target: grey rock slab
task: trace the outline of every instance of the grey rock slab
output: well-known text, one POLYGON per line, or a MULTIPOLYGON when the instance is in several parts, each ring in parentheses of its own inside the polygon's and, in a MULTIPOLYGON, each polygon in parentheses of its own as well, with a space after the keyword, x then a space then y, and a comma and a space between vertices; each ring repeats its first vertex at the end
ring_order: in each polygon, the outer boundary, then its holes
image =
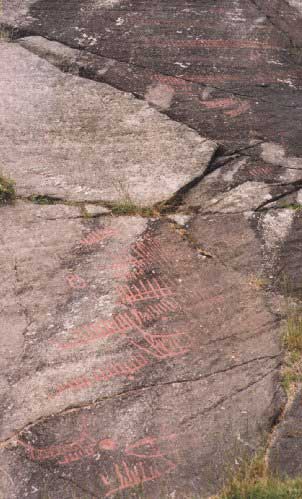
MULTIPOLYGON (((30 8, 35 4, 37 0, 2 0, 0 14, 0 22, 5 23, 9 23, 15 27, 19 27, 26 23, 35 21, 35 17, 31 16, 30 8)), ((93 0, 91 3, 91 7, 97 8, 101 8, 112 7, 120 3, 120 0, 93 0)))
POLYGON ((32 499, 47 490, 48 497, 67 499, 71 497, 116 497, 117 492, 126 498, 143 496, 149 499, 162 496, 180 499, 188 496, 207 497, 217 490, 223 479, 222 471, 224 462, 232 465, 241 454, 251 452, 260 442, 259 433, 267 429, 263 422, 269 420, 273 415, 277 394, 273 397, 275 381, 275 374, 265 374, 265 370, 259 366, 259 376, 248 386, 249 369, 244 372, 238 370, 230 373, 227 378, 222 374, 218 374, 215 381, 211 379, 154 387, 144 392, 135 392, 107 400, 85 409, 71 411, 32 426, 20 434, 14 443, 0 453, 2 483, 10 499, 25 497, 32 499), (262 421, 257 420, 260 410, 262 414, 262 421), (229 396, 225 396, 226 385, 229 396), (186 408, 191 408, 189 416, 186 408), (240 376, 243 382, 238 384, 240 376), (242 394, 242 386, 246 388, 242 394))
POLYGON ((279 425, 275 430, 272 444, 269 450, 269 467, 272 472, 277 474, 282 477, 300 477, 302 470, 302 447, 301 443, 302 431, 302 393, 300 388, 294 399, 289 405, 279 425))
POLYGON ((34 19, 30 16, 29 12, 30 6, 34 4, 36 0, 2 0, 0 14, 0 23, 9 23, 14 26, 17 26, 25 22, 33 21, 34 19))
POLYGON ((110 214, 110 210, 104 206, 87 204, 85 206, 86 213, 90 216, 95 217, 99 216, 106 215, 110 214))
POLYGON ((280 210, 273 210, 270 219, 266 218, 270 223, 266 226, 270 227, 274 224, 272 232, 272 244, 277 244, 279 249, 278 254, 279 258, 274 267, 274 273, 275 281, 281 291, 301 300, 302 284, 302 277, 300 249, 302 234, 302 214, 301 210, 285 209, 280 210), (285 287, 284 280, 288 283, 285 287))
MULTIPOLYGON (((268 143, 266 142, 261 145, 262 152, 261 155, 265 161, 274 165, 283 166, 287 168, 301 170, 302 168, 302 157, 295 157, 286 155, 286 151, 283 145, 272 143, 268 143)), ((300 178, 301 180, 301 173, 300 178)))
MULTIPOLYGON (((247 277, 251 285, 256 288, 273 288, 277 285, 279 293, 285 292, 281 285, 281 281, 286 273, 292 285, 292 289, 297 291, 301 286, 301 273, 299 265, 299 253, 296 248, 300 239, 301 221, 300 212, 292 209, 275 209, 262 210, 262 212, 201 214, 195 216, 190 225, 189 232, 190 237, 207 253, 228 267, 233 269, 247 277)), ((279 304, 278 312, 282 311, 279 304)))
POLYGON ((0 123, 2 139, 0 148, 1 168, 4 175, 11 177, 16 181, 17 193, 23 195, 36 194, 49 195, 71 200, 98 200, 121 203, 130 198, 133 203, 145 206, 167 200, 188 183, 202 175, 216 149, 216 144, 202 137, 185 126, 174 122, 146 104, 109 86, 62 73, 50 64, 16 44, 1 43, 0 48, 2 67, 0 86, 0 123))
MULTIPOLYGON (((2 207, 0 212, 2 232, 0 257, 4 285, 1 290, 1 349, 5 354, 1 359, 1 373, 7 382, 1 389, 2 406, 8 417, 2 420, 4 434, 37 417, 49 414, 48 400, 49 392, 62 378, 80 374, 85 362, 87 367, 97 361, 98 352, 95 346, 91 349, 89 344, 74 357, 67 348, 58 353, 57 343, 70 331, 74 331, 78 325, 91 323, 94 319, 103 317, 109 320, 118 299, 116 288, 126 272, 125 266, 115 267, 114 259, 123 250, 125 260, 131 244, 146 228, 147 221, 138 217, 118 218, 107 217, 101 222, 93 219, 79 218, 78 208, 61 206, 43 206, 26 203, 18 203, 14 206, 2 207), (111 240, 114 233, 118 233, 118 240, 111 240), (69 212, 73 210, 76 216, 72 219, 69 212), (10 423, 8 413, 14 413, 10 423), (109 254, 113 264, 106 260, 109 254), (56 341, 52 344, 52 338, 57 335, 56 341), (8 385, 12 390, 9 396, 8 385)), ((51 402, 52 411, 58 405, 51 402)))
POLYGON ((207 211, 226 213, 230 213, 247 211, 251 211, 256 209, 263 203, 268 201, 272 198, 269 186, 261 182, 253 182, 246 182, 211 200, 206 208, 207 211))
POLYGON ((92 0, 67 2, 40 0, 31 5, 27 18, 17 22, 21 35, 39 35, 103 59, 103 62, 91 58, 88 65, 83 64, 83 74, 92 79, 103 78, 106 82, 149 101, 178 121, 185 123, 202 134, 230 147, 246 145, 250 138, 279 142, 284 140, 292 149, 295 156, 301 155, 300 117, 301 113, 301 77, 299 52, 291 49, 296 46, 301 46, 301 15, 284 0, 234 0, 226 1, 195 0, 193 9, 191 0, 161 0, 157 2, 133 2, 126 0, 111 7, 92 0))
POLYGON ((230 213, 221 213, 219 214, 196 215, 190 225, 189 233, 196 243, 209 254, 216 258, 226 266, 246 275, 249 279, 252 286, 254 281, 261 276, 263 269, 262 259, 263 257, 263 250, 260 238, 258 238, 253 226, 253 218, 252 214, 230 213))
POLYGON ((177 224, 184 227, 188 225, 192 217, 193 216, 183 213, 175 213, 177 214, 172 214, 168 216, 169 219, 173 221, 177 224))
MULTIPOLYGON (((279 413, 283 402, 278 379, 280 347, 277 335, 279 320, 267 304, 267 293, 254 286, 245 274, 210 258, 204 259, 172 223, 163 220, 134 217, 103 217, 99 219, 65 219, 58 216, 58 205, 47 207, 26 203, 18 203, 1 209, 3 231, 0 257, 6 282, 1 304, 9 306, 16 298, 15 316, 21 321, 11 345, 12 359, 1 369, 1 441, 8 439, 1 452, 1 487, 9 491, 9 498, 34 497, 37 491, 48 490, 50 497, 59 491, 63 499, 72 496, 71 490, 62 487, 61 479, 72 482, 76 488, 98 497, 112 497, 116 490, 131 494, 134 485, 143 486, 146 498, 159 497, 163 490, 177 498, 189 494, 206 495, 217 491, 225 475, 225 468, 233 465, 238 457, 257 448, 279 413)), ((11 336, 11 322, 6 322, 2 336, 11 336)))
POLYGON ((272 164, 256 158, 239 154, 232 157, 222 157, 217 161, 226 162, 220 166, 205 177, 195 186, 186 193, 183 199, 183 204, 188 207, 197 207, 202 211, 216 211, 231 212, 243 211, 256 208, 263 203, 268 201, 276 192, 281 193, 286 187, 281 188, 282 184, 296 181, 300 179, 300 172, 296 170, 290 170, 277 164, 272 164))
POLYGON ((302 1, 300 0, 287 0, 290 5, 294 7, 294 8, 298 10, 298 12, 302 14, 302 1))

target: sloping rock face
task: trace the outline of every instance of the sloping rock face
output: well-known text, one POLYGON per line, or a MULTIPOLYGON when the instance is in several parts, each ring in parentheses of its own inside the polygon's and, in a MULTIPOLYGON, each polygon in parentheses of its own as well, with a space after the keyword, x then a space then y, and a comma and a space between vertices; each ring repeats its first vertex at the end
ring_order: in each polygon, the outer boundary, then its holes
POLYGON ((277 369, 280 363, 280 352, 275 332, 279 318, 266 304, 264 292, 254 286, 251 278, 212 259, 203 258, 177 231, 174 224, 157 220, 123 217, 84 221, 77 216, 76 208, 22 204, 3 208, 5 238, 2 255, 8 289, 4 299, 18 304, 13 315, 8 307, 1 338, 9 353, 2 370, 3 386, 1 391, 2 437, 11 441, 1 458, 9 476, 13 468, 19 479, 8 485, 11 497, 30 497, 35 489, 56 492, 65 479, 94 496, 106 496, 150 482, 145 492, 148 498, 156 496, 164 485, 169 496, 175 489, 179 495, 195 491, 204 494, 214 491, 223 463, 247 448, 255 448, 279 410, 282 399, 277 383, 277 369), (20 235, 23 243, 20 253, 20 235))
POLYGON ((9 44, 1 44, 0 48, 3 74, 0 85, 2 138, 0 151, 4 174, 15 179, 18 186, 17 192, 22 195, 39 194, 74 200, 101 200, 105 202, 116 202, 131 198, 133 203, 145 206, 167 200, 186 184, 202 175, 216 148, 214 143, 203 138, 183 125, 172 122, 147 105, 104 84, 99 84, 73 76, 63 74, 48 63, 20 47, 9 44))
MULTIPOLYGON (((14 26, 22 33, 40 35, 80 50, 91 56, 81 64, 81 70, 89 77, 99 79, 136 94, 165 109, 173 118, 186 123, 198 130, 201 134, 230 146, 241 145, 252 139, 263 138, 269 141, 286 141, 287 146, 295 147, 301 152, 299 129, 301 106, 300 94, 301 86, 301 59, 298 47, 302 45, 301 34, 301 18, 298 10, 284 0, 262 1, 250 0, 212 1, 161 0, 156 2, 134 1, 118 1, 111 7, 109 2, 91 0, 67 2, 40 0, 30 5, 25 1, 21 2, 22 8, 14 14, 14 26), (25 6, 29 6, 25 17, 24 12, 25 6)), ((10 11, 8 4, 3 14, 10 11)))
MULTIPOLYGON (((259 449, 283 412, 287 400, 279 380, 283 354, 280 339, 284 319, 282 277, 285 273, 291 281, 290 295, 297 299, 301 290, 300 245, 302 204, 300 18, 299 9, 285 1, 232 0, 228 2, 172 1, 159 2, 99 0, 59 2, 4 0, 0 20, 5 32, 12 32, 14 43, 1 42, 0 112, 0 174, 16 180, 17 201, 0 207, 1 307, 0 440, 0 490, 6 499, 64 499, 88 497, 206 498, 218 492, 230 470, 259 449), (164 209, 157 204, 170 200, 164 209)), ((300 440, 289 434, 300 413, 300 394, 275 431, 269 460, 272 470, 299 473, 300 440)))

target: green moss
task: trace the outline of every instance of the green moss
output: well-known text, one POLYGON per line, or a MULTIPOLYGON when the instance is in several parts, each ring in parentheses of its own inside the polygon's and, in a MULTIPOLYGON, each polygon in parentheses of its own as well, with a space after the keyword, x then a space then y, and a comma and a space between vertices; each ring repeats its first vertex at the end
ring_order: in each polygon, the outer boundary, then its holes
POLYGON ((14 182, 1 176, 0 177, 0 204, 4 204, 12 202, 15 198, 16 196, 14 186, 14 182))
POLYGON ((293 203, 291 204, 284 204, 279 207, 284 208, 291 209, 297 211, 302 210, 302 206, 301 204, 293 203))
POLYGON ((28 198, 31 202, 32 202, 36 204, 45 205, 52 205, 62 201, 60 198, 52 197, 45 195, 33 195, 28 198))

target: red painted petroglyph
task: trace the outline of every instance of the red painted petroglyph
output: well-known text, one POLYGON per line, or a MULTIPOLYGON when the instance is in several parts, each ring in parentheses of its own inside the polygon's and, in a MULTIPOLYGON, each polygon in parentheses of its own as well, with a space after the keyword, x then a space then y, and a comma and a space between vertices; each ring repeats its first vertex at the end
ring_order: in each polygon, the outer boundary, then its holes
MULTIPOLYGON (((146 482, 156 480, 175 469, 177 465, 170 460, 164 458, 166 466, 163 470, 160 466, 152 465, 147 466, 144 462, 139 462, 133 466, 128 465, 124 460, 121 465, 114 464, 115 476, 113 479, 118 485, 114 487, 111 487, 104 497, 108 497, 126 489, 135 487, 146 482)), ((102 481, 105 486, 110 486, 111 479, 102 474, 100 476, 102 481)))
POLYGON ((135 284, 128 286, 119 287, 118 289, 120 296, 121 302, 127 304, 133 304, 137 302, 146 300, 151 299, 157 299, 174 295, 175 293, 168 284, 156 278, 152 278, 144 281, 140 280, 135 284))
POLYGON ((159 242, 154 239, 147 241, 149 240, 140 241, 136 242, 132 248, 132 252, 135 258, 136 259, 140 259, 145 262, 149 262, 155 260, 160 260, 168 263, 170 261, 169 257, 166 253, 162 248, 159 242))
POLYGON ((97 441, 91 438, 91 437, 86 431, 84 427, 86 423, 84 417, 82 425, 83 427, 78 439, 70 443, 55 445, 43 448, 36 448, 26 442, 19 440, 17 441, 25 450, 31 460, 41 462, 43 461, 56 459, 61 457, 63 459, 58 461, 58 465, 68 464, 73 461, 77 461, 87 457, 91 457, 97 452, 97 441))
POLYGON ((168 298, 170 299, 165 298, 158 301, 147 306, 142 309, 138 309, 134 307, 125 312, 122 312, 115 315, 109 320, 101 320, 69 330, 67 334, 75 335, 77 340, 66 343, 52 342, 55 346, 63 349, 67 349, 77 347, 85 344, 112 336, 127 333, 132 329, 144 326, 148 322, 156 320, 166 314, 176 312, 179 306, 173 297, 168 298))
POLYGON ((201 101, 202 105, 206 107, 207 109, 226 108, 228 108, 234 106, 237 102, 237 100, 230 98, 225 98, 223 99, 214 99, 210 101, 201 101))
POLYGON ((125 278, 127 279, 134 275, 141 276, 143 275, 146 269, 146 263, 142 261, 134 259, 130 257, 126 258, 122 260, 117 260, 112 263, 108 266, 103 265, 97 268, 104 270, 108 268, 112 270, 113 274, 117 277, 122 277, 125 273, 125 278), (131 267, 130 269, 129 271, 129 267, 131 267))
MULTIPOLYGON (((194 83, 208 84, 215 83, 240 82, 251 83, 278 83, 279 79, 288 77, 287 74, 274 72, 275 73, 259 74, 255 72, 251 74, 221 74, 193 75, 186 75, 186 81, 191 81, 194 83)), ((175 80, 180 80, 180 78, 159 75, 155 75, 153 78, 154 80, 159 81, 164 84, 169 84, 170 78, 172 78, 175 80)), ((291 77, 293 80, 299 76, 297 75, 291 77)), ((179 83, 180 87, 183 84, 179 83)))
POLYGON ((247 102, 243 102, 233 98, 225 98, 223 99, 215 99, 207 101, 200 100, 201 104, 208 109, 222 109, 234 108, 236 109, 226 110, 223 111, 226 116, 236 117, 242 114, 250 109, 250 104, 247 102))
POLYGON ((264 175, 272 173, 273 169, 272 167, 265 166, 263 167, 259 167, 253 168, 253 169, 249 171, 249 174, 253 176, 264 175))
POLYGON ((221 49, 257 49, 270 50, 279 49, 280 47, 272 45, 267 43, 254 40, 239 40, 211 39, 179 40, 175 40, 152 38, 148 38, 142 41, 144 44, 154 46, 169 46, 181 48, 192 47, 216 48, 221 49))
POLYGON ((100 473, 99 477, 103 485, 108 489, 105 495, 107 497, 126 489, 131 488, 148 481, 156 480, 175 469, 177 465, 169 456, 176 453, 175 448, 170 444, 167 449, 163 449, 166 443, 174 442, 176 438, 175 433, 166 437, 155 438, 153 437, 148 437, 141 439, 125 448, 124 455, 130 458, 136 457, 140 460, 134 464, 126 461, 126 458, 122 459, 120 463, 113 464, 113 472, 111 475, 100 473))
POLYGON ((148 333, 142 330, 138 330, 148 345, 146 346, 130 338, 129 342, 134 346, 145 353, 159 360, 186 354, 188 352, 189 352, 192 345, 189 335, 185 333, 180 332, 169 334, 162 334, 148 333))
POLYGON ((83 239, 79 242, 83 245, 90 245, 98 243, 107 239, 117 234, 115 229, 107 228, 100 228, 90 233, 83 239))
POLYGON ((69 274, 66 279, 70 287, 76 289, 83 289, 87 287, 87 285, 84 279, 79 276, 75 274, 69 274))
POLYGON ((55 388, 55 391, 49 395, 50 399, 67 390, 72 390, 74 391, 83 389, 101 382, 105 382, 111 380, 112 378, 124 376, 134 380, 134 374, 143 369, 146 365, 151 364, 149 360, 145 358, 142 354, 139 353, 124 362, 117 362, 101 368, 98 368, 88 374, 89 377, 85 376, 75 378, 55 388))
POLYGON ((159 443, 173 442, 177 439, 177 434, 173 433, 166 436, 158 437, 145 437, 125 447, 125 454, 127 455, 134 456, 140 458, 151 458, 162 457, 164 456, 162 446, 161 444, 161 449, 156 445, 159 443))
POLYGON ((182 86, 191 85, 191 84, 177 77, 169 76, 158 75, 154 75, 154 80, 158 81, 161 83, 174 86, 182 86))
POLYGON ((124 376, 133 379, 135 374, 147 366, 151 364, 151 360, 145 356, 148 355, 153 359, 160 361, 165 359, 184 355, 190 351, 192 346, 192 341, 188 334, 184 333, 157 334, 153 333, 148 333, 140 329, 137 330, 144 342, 138 341, 128 338, 129 343, 138 350, 131 358, 123 362, 112 363, 101 368, 97 368, 86 376, 81 376, 68 381, 65 383, 56 387, 54 392, 49 395, 49 398, 53 398, 64 391, 69 390, 79 390, 94 385, 99 382, 106 382, 114 378, 124 376))
POLYGON ((98 267, 103 270, 107 268, 111 269, 117 277, 125 277, 128 281, 134 277, 142 276, 146 270, 157 264, 166 264, 169 262, 168 258, 161 248, 157 241, 144 241, 138 242, 131 248, 131 255, 127 252, 123 252, 117 257, 113 258, 108 266, 104 265, 98 267), (126 274, 124 273, 129 270, 126 274))
MULTIPOLYGON (((127 445, 122 446, 116 441, 109 438, 102 439, 94 438, 84 428, 76 440, 66 444, 58 444, 43 448, 37 448, 21 440, 17 441, 20 446, 24 448, 26 453, 32 461, 40 462, 62 458, 56 461, 58 465, 71 465, 75 462, 88 458, 93 459, 99 452, 104 453, 117 454, 117 460, 113 465, 113 472, 109 475, 102 472, 98 475, 103 486, 107 488, 105 497, 112 495, 118 491, 133 487, 144 482, 157 479, 175 468, 178 465, 172 460, 171 455, 176 453, 175 446, 176 434, 172 434, 160 437, 145 437, 127 445)), ((106 454, 103 461, 109 463, 106 454)))
POLYGON ((250 110, 250 104, 247 102, 243 102, 237 101, 238 104, 236 109, 225 111, 224 114, 233 118, 241 115, 250 110))

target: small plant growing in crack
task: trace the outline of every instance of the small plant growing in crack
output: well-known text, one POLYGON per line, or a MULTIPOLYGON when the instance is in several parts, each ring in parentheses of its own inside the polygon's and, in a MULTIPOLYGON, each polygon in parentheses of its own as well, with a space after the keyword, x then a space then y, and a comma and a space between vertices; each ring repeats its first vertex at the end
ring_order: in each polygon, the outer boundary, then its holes
POLYGON ((6 204, 12 202, 13 202, 16 197, 14 186, 14 182, 11 180, 4 177, 0 175, 0 204, 6 204))
POLYGON ((302 209, 302 204, 294 203, 290 204, 285 204, 281 205, 281 208, 286 209, 290 209, 296 211, 301 211, 302 209))
MULTIPOLYGON (((13 29, 4 28, 0 28, 0 43, 3 42, 8 42, 12 41, 13 37, 14 31, 13 29)), ((0 14, 1 12, 1 1, 0 3, 0 14)))
POLYGON ((302 382, 302 301, 299 296, 296 300, 291 298, 292 291, 292 287, 288 277, 284 276, 282 285, 285 298, 285 303, 286 317, 283 335, 283 344, 285 348, 285 357, 282 372, 282 385, 288 394, 295 390, 296 384, 302 382))
POLYGON ((244 460, 237 472, 233 474, 231 478, 224 488, 222 492, 216 499, 297 499, 302 497, 302 479, 283 479, 270 473, 265 460, 265 452, 256 455, 250 460, 244 460))
POLYGON ((138 206, 132 199, 129 193, 128 187, 125 183, 120 180, 118 180, 115 185, 115 187, 119 194, 121 199, 120 201, 108 204, 108 206, 111 210, 113 215, 139 215, 145 217, 159 216, 160 213, 158 209, 151 207, 146 207, 138 206))

